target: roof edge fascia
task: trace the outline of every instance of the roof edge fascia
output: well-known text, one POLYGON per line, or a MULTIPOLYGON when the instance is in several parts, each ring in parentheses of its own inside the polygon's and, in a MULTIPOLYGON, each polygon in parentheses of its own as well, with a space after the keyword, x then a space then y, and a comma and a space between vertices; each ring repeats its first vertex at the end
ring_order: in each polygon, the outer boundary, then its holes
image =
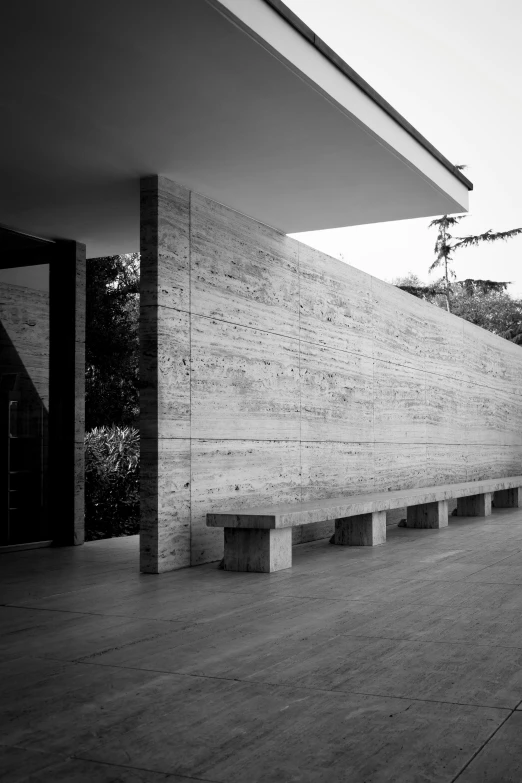
POLYGON ((473 183, 453 164, 441 153, 376 91, 330 47, 290 9, 280 0, 262 0, 275 11, 301 35, 305 38, 339 70, 395 121, 434 157, 470 191, 473 191, 473 183))
MULTIPOLYGON (((447 174, 452 176, 459 185, 469 191, 473 190, 473 184, 462 172, 443 155, 363 79, 326 44, 292 11, 280 0, 257 0, 260 4, 279 16, 287 25, 321 57, 343 78, 372 105, 387 116, 391 123, 415 142, 432 160, 437 162, 447 174)), ((238 14, 237 9, 232 10, 239 0, 204 0, 264 46, 283 62, 286 59, 288 65, 297 72, 301 70, 278 52, 273 46, 254 30, 245 18, 244 14, 238 14)), ((330 94, 314 84, 323 95, 345 112, 347 107, 333 98, 330 94)), ((314 79, 303 75, 304 80, 312 84, 314 79)), ((456 212, 467 211, 468 206, 451 211, 456 212)), ((442 192, 446 192, 444 187, 433 185, 442 192)), ((422 174, 422 170, 414 162, 413 166, 422 174)), ((389 143, 384 142, 385 146, 390 147, 389 143)), ((348 113, 353 115, 348 108, 348 113)), ((369 131, 375 136, 375 132, 369 131)))

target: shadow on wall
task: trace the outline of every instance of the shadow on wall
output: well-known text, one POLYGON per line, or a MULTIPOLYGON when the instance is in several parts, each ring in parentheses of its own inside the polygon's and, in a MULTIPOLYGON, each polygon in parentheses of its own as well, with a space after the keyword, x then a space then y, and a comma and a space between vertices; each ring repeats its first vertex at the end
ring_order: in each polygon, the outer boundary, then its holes
POLYGON ((0 284, 0 496, 3 508, 8 508, 8 513, 0 518, 0 546, 50 539, 47 509, 49 354, 48 294, 18 287, 0 284))

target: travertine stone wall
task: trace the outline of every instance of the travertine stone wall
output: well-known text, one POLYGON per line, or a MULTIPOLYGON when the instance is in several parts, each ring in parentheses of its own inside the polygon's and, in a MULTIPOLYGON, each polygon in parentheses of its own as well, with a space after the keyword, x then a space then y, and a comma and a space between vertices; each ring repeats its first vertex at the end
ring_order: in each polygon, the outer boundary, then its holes
MULTIPOLYGON (((142 186, 142 570, 159 571, 216 560, 222 556, 222 530, 205 527, 205 513, 239 505, 306 500, 374 489, 393 489, 522 473, 522 349, 362 272, 162 178, 148 178, 142 186)), ((328 535, 333 525, 329 523, 295 530, 295 542, 328 535)))
POLYGON ((19 388, 27 389, 30 393, 36 393, 47 411, 49 406, 49 294, 45 291, 0 282, 0 373, 19 372, 19 388))
POLYGON ((141 508, 140 545, 141 570, 148 572, 160 572, 190 564, 190 396, 190 317, 189 192, 167 180, 152 179, 143 180, 141 196, 140 371, 140 420, 141 442, 140 493, 141 508))

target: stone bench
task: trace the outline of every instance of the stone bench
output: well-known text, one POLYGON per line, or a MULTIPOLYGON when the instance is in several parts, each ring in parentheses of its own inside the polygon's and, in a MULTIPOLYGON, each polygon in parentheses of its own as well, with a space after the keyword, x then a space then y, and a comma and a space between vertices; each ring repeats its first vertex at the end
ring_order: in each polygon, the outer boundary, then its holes
POLYGON ((285 504, 207 514, 207 527, 224 527, 224 569, 234 571, 272 572, 292 567, 292 527, 331 520, 335 520, 333 543, 346 546, 375 546, 386 543, 386 511, 407 506, 406 528, 440 528, 448 526, 448 500, 457 498, 457 516, 488 516, 491 511, 493 493, 495 507, 522 507, 522 476, 505 478, 394 491, 368 493, 293 504, 285 504))

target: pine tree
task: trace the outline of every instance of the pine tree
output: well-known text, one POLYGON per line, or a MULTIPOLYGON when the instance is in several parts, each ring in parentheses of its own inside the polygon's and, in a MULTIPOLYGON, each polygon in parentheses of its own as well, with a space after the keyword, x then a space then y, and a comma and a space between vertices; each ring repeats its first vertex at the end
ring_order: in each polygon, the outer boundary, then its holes
MULTIPOLYGON (((438 284, 443 287, 447 311, 451 312, 452 281, 456 279, 456 274, 453 268, 453 258, 452 254, 455 250, 465 247, 477 246, 485 242, 506 241, 522 233, 522 228, 517 228, 501 232, 494 232, 490 229, 480 235, 470 235, 463 237, 454 237, 450 234, 449 229, 459 224, 467 215, 453 216, 444 215, 440 218, 435 219, 429 224, 429 228, 437 227, 438 231, 434 250, 435 254, 435 260, 428 269, 430 273, 439 268, 443 268, 443 274, 438 284)), ((476 282, 489 283, 490 288, 495 285, 495 281, 474 281, 476 282)), ((508 283, 500 282, 498 286, 504 288, 508 283)))
POLYGON ((443 268, 443 274, 440 282, 443 286, 447 310, 451 311, 450 297, 451 291, 451 281, 456 279, 456 274, 452 266, 453 259, 451 253, 455 246, 451 241, 454 237, 449 232, 449 228, 457 225, 466 216, 460 216, 452 217, 444 214, 441 218, 435 219, 429 224, 429 228, 437 227, 438 231, 434 249, 435 255, 435 259, 429 268, 429 274, 438 268, 443 268))

